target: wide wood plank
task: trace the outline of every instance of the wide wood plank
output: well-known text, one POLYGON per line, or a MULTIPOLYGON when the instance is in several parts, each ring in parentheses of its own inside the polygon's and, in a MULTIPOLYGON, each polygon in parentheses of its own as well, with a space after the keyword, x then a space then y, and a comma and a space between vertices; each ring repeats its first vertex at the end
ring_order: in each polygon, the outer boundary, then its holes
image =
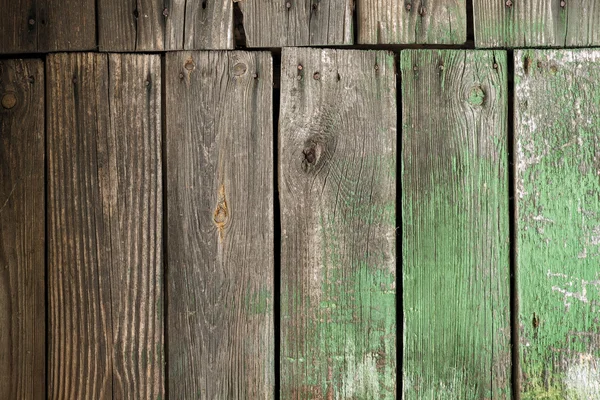
POLYGON ((543 1, 493 0, 474 0, 474 24, 475 42, 477 47, 575 47, 596 46, 600 44, 600 12, 600 3, 595 1, 579 1, 565 0, 543 1))
POLYGON ((600 79, 600 50, 529 50, 515 52, 515 110, 516 198, 517 204, 516 227, 518 301, 519 305, 520 359, 523 399, 553 398, 584 399, 600 399, 600 334, 598 330, 598 316, 600 300, 600 181, 600 114, 600 88, 597 83, 600 79))
POLYGON ((467 13, 465 0, 444 0, 426 1, 370 0, 357 1, 358 25, 358 44, 412 44, 416 43, 435 44, 460 44, 465 43, 467 34, 467 13))
POLYGON ((274 198, 272 94, 272 61, 269 52, 181 52, 166 54, 166 112, 168 232, 168 323, 169 398, 177 399, 272 399, 274 395, 274 335, 273 318, 274 230, 273 207, 274 198))
POLYGON ((48 393, 51 398, 95 399, 164 397, 163 372, 162 265, 161 114, 161 57, 154 55, 108 55, 79 53, 50 55, 48 59, 47 81, 48 210, 49 382, 48 393))
POLYGON ((318 1, 306 0, 268 1, 243 0, 237 2, 243 15, 243 26, 246 37, 246 46, 251 47, 267 47, 337 45, 353 44, 353 1, 323 0, 318 1))
POLYGON ((44 261, 45 239, 44 184, 44 77, 43 62, 39 60, 2 60, 0 64, 0 377, 0 397, 11 399, 45 399, 45 265, 44 261))
POLYGON ((507 140, 507 61, 505 51, 451 51, 408 50, 401 53, 403 111, 402 158, 402 239, 404 336, 403 365, 403 391, 405 399, 510 399, 510 337, 509 230, 507 140))
POLYGON ((396 91, 394 54, 383 51, 328 50, 287 48, 282 53, 281 100, 279 147, 279 184, 281 213, 281 399, 394 399, 396 391, 396 228, 396 91))

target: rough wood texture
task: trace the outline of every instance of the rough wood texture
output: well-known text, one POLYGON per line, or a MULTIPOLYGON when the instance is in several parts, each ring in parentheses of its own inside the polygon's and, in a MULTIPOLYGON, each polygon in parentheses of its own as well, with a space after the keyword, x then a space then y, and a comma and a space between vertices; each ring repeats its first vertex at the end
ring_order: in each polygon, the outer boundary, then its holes
POLYGON ((509 234, 507 140, 507 65, 505 51, 450 51, 408 50, 401 54, 403 111, 402 172, 402 248, 404 326, 403 392, 405 399, 510 399, 510 331, 509 234))
POLYGON ((45 299, 44 278, 45 274, 44 251, 45 247, 44 184, 44 80, 43 63, 39 60, 0 60, 0 377, 0 395, 8 399, 45 399, 45 299))
POLYGON ((600 2, 594 1, 554 0, 550 1, 496 0, 474 0, 474 28, 476 47, 572 47, 600 45, 600 2))
POLYGON ((273 316, 274 230, 273 207, 274 199, 272 93, 272 61, 269 53, 227 52, 182 52, 167 54, 166 63, 167 178, 168 196, 168 322, 169 398, 177 399, 272 399, 274 395, 274 339, 273 316))
POLYGON ((106 55, 77 53, 48 56, 47 136, 48 154, 48 208, 49 384, 49 398, 92 399, 163 398, 162 242, 161 144, 160 99, 161 94, 160 57, 153 55, 106 55))
POLYGON ((600 125, 599 50, 533 51, 515 52, 515 110, 516 188, 517 212, 516 225, 520 347, 523 399, 600 399, 600 334, 598 330, 598 315, 600 303, 600 275, 598 264, 600 257, 600 143, 598 139, 600 125))
POLYGON ((396 90, 394 57, 392 53, 381 51, 354 51, 287 48, 282 53, 281 107, 279 153, 279 186, 281 205, 281 399, 394 399, 396 390, 395 224, 396 128, 396 90))
POLYGON ((353 0, 286 0, 271 1, 257 0, 239 0, 238 4, 243 15, 243 24, 246 37, 246 46, 251 47, 269 47, 336 45, 353 44, 353 0))
POLYGON ((13 53, 25 53, 37 51, 37 39, 38 33, 35 24, 36 11, 35 6, 35 0, 0 0, 0 25, 2 31, 0 35, 0 54, 13 53), (31 18, 34 23, 32 26, 29 22, 31 18))
POLYGON ((357 2, 358 10, 358 43, 363 44, 411 44, 415 43, 438 44, 461 44, 466 42, 467 21, 465 0, 435 0, 431 1, 419 0, 402 1, 398 0, 362 0, 357 2))

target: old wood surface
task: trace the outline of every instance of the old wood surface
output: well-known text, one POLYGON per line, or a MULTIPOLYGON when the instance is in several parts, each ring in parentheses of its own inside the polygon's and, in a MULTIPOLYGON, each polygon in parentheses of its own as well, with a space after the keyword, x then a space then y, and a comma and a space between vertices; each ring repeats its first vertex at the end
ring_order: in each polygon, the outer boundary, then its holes
POLYGON ((281 212, 281 399, 288 399, 394 399, 396 389, 396 309, 395 305, 396 237, 395 224, 396 188, 396 91, 394 57, 392 53, 381 51, 331 50, 285 48, 282 55, 281 101, 279 144, 279 185, 281 212))
POLYGON ((322 0, 318 1, 304 0, 272 1, 242 0, 237 2, 243 15, 243 24, 246 37, 246 46, 251 47, 266 47, 338 45, 353 44, 353 2, 349 0, 322 0))
POLYGON ((79 53, 50 55, 47 60, 48 249, 49 367, 48 397, 55 398, 100 399, 123 398, 163 398, 162 246, 161 133, 161 68, 159 56, 107 55, 79 53))
POLYGON ((598 134, 600 127, 599 50, 567 50, 563 51, 523 50, 515 53, 515 101, 516 197, 517 203, 516 230, 520 347, 523 399, 551 398, 587 399, 600 398, 600 335, 598 331, 598 316, 600 300, 600 272, 598 266, 600 255, 600 191, 599 187, 600 149, 598 134))
POLYGON ((270 54, 265 52, 182 52, 166 54, 166 113, 168 232, 168 323, 169 397, 176 399, 271 399, 274 395, 274 329, 273 325, 274 221, 273 217, 274 181, 272 94, 272 62, 270 54))
POLYGON ((409 1, 383 0, 357 0, 358 44, 411 44, 416 43, 439 44, 465 44, 467 32, 467 19, 466 2, 462 0, 409 1))
POLYGON ((45 242, 44 191, 44 79, 43 62, 39 60, 2 60, 0 64, 0 377, 0 397, 15 399, 45 399, 45 297, 44 280, 45 274, 44 251, 45 242))
POLYGON ((408 50, 401 53, 403 119, 402 124, 402 253, 404 324, 403 393, 405 399, 510 399, 510 361, 509 230, 507 142, 507 72, 506 53, 502 51, 408 50))
POLYGON ((596 46, 600 45, 600 30, 596 28, 600 25, 600 3, 592 1, 557 0, 553 1, 487 0, 474 0, 474 24, 475 42, 477 47, 573 47, 596 46))

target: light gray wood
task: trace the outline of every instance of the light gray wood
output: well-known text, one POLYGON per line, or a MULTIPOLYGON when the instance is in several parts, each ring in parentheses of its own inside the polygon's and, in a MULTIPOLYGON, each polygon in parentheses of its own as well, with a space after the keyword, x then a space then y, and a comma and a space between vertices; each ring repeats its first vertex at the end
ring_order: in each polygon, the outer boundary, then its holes
POLYGON ((600 44, 600 12, 600 3, 596 1, 557 0, 549 1, 497 0, 474 0, 474 30, 476 47, 577 47, 596 46, 600 44))
POLYGON ((272 399, 274 395, 274 335, 273 318, 274 230, 273 207, 274 202, 272 92, 272 61, 269 52, 187 52, 169 53, 166 57, 166 113, 168 233, 168 323, 169 397, 173 399, 272 399))
POLYGON ((82 399, 164 398, 163 356, 162 267, 161 64, 159 55, 110 55, 83 53, 49 55, 47 60, 48 92, 47 114, 48 176, 48 214, 49 378, 48 397, 82 399))
POLYGON ((303 48, 284 48, 282 55, 281 101, 279 147, 279 186, 281 212, 281 399, 333 399, 337 398, 376 399, 395 399, 396 389, 396 200, 396 88, 394 54, 385 51, 325 50, 303 48))
POLYGON ((319 1, 305 0, 278 0, 274 1, 248 0, 238 0, 238 4, 243 15, 243 24, 246 37, 246 46, 251 47, 268 47, 338 45, 353 44, 353 0, 323 0, 319 1))
POLYGON ((42 60, 0 60, 0 397, 8 399, 45 399, 45 264, 44 260, 45 242, 44 175, 44 70, 42 60))
POLYGON ((462 44, 466 42, 467 19, 466 0, 435 0, 431 1, 421 0, 409 1, 391 0, 362 0, 357 2, 358 22, 358 44, 411 44, 415 43, 432 44, 462 44))

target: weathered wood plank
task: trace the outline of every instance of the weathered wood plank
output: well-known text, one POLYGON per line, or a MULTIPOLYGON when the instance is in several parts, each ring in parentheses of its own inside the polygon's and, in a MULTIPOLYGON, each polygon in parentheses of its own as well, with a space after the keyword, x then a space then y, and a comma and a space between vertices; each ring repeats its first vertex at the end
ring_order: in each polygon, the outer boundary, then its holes
POLYGON ((337 45, 353 44, 353 2, 348 0, 322 0, 318 1, 308 0, 287 0, 270 1, 240 0, 238 4, 243 15, 243 24, 246 37, 246 46, 251 47, 267 47, 337 45))
POLYGON ((35 0, 0 0, 0 26, 2 30, 0 37, 0 54, 20 53, 37 52, 37 30, 35 24, 36 11, 35 4, 35 0))
POLYGON ((335 398, 394 399, 396 390, 395 230, 396 118, 396 91, 394 57, 392 53, 381 51, 327 50, 287 48, 282 52, 281 107, 279 153, 279 185, 281 204, 281 399, 331 399, 335 398))
POLYGON ((9 399, 45 399, 45 274, 44 251, 45 247, 44 176, 44 73, 43 62, 39 60, 0 60, 0 377, 0 392, 2 397, 9 399))
POLYGON ((273 203, 274 199, 272 95, 272 61, 269 53, 229 52, 182 52, 166 54, 166 81, 168 241, 168 321, 169 397, 175 399, 270 399, 274 397, 274 344, 273 311, 274 235, 273 203))
POLYGON ((87 399, 138 398, 163 398, 162 248, 161 131, 160 102, 161 90, 160 57, 155 55, 110 55, 74 53, 50 55, 47 60, 48 94, 47 115, 48 177, 49 361, 49 397, 87 399))
POLYGON ((582 47, 600 44, 600 32, 597 28, 600 24, 600 3, 593 1, 579 1, 565 0, 543 1, 495 0, 474 0, 474 19, 475 41, 477 47, 582 47))
POLYGON ((358 22, 358 43, 363 44, 411 44, 415 43, 438 44, 461 44, 466 42, 467 31, 466 30, 467 23, 466 0, 436 0, 432 2, 418 0, 414 1, 382 0, 362 0, 357 2, 358 22))
POLYGON ((598 316, 600 300, 600 271, 598 267, 600 256, 600 145, 598 133, 600 128, 600 103, 599 72, 600 50, 529 50, 515 52, 515 75, 516 223, 520 347, 523 399, 591 399, 600 398, 600 334, 598 330, 598 316))
POLYGON ((407 50, 401 56, 403 112, 402 169, 402 236, 404 330, 403 391, 405 399, 510 399, 510 319, 508 173, 507 154, 507 64, 505 51, 452 51, 407 50))

